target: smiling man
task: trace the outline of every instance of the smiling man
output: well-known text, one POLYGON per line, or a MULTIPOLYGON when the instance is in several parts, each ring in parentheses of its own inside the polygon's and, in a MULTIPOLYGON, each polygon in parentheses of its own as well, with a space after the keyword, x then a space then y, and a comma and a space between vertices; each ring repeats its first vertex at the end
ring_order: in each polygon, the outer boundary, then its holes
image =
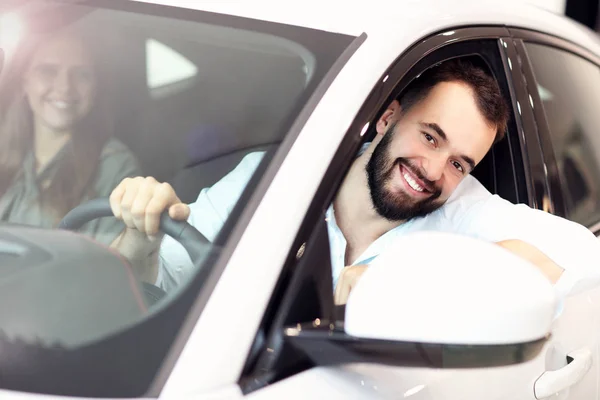
MULTIPOLYGON (((426 71, 410 85, 398 100, 391 103, 376 123, 377 135, 371 143, 365 144, 349 170, 327 214, 333 277, 336 288, 336 302, 342 305, 370 262, 394 243, 394 238, 417 231, 430 230, 453 232, 494 242, 532 262, 554 282, 558 281, 561 292, 567 293, 579 278, 589 273, 592 262, 600 256, 600 246, 593 235, 582 226, 523 205, 514 205, 488 192, 470 173, 497 140, 501 140, 506 129, 508 108, 496 81, 481 68, 468 61, 459 59, 447 61, 426 71)), ((188 221, 210 240, 214 239, 264 154, 250 153, 236 168, 211 188, 202 190, 197 201, 189 206, 182 203, 168 184, 161 184, 152 178, 125 179, 112 193, 111 204, 115 216, 122 219, 128 227, 112 245, 129 258, 145 280, 156 284, 168 291, 182 283, 193 271, 189 258, 181 246, 168 237, 161 241, 151 239, 158 231, 160 213, 167 209, 172 218, 188 221)))

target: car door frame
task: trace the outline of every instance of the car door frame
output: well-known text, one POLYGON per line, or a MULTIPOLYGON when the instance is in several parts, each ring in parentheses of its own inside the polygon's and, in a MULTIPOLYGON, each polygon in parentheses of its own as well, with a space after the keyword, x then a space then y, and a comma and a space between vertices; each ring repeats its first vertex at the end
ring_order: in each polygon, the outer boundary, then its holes
POLYGON ((262 352, 265 358, 273 359, 273 353, 279 351, 280 344, 269 343, 268 337, 279 327, 272 322, 278 317, 277 309, 290 303, 290 298, 286 295, 293 283, 300 283, 294 279, 307 265, 302 266, 303 258, 312 260, 308 264, 313 264, 320 256, 323 263, 329 263, 329 251, 324 249, 322 244, 311 242, 312 235, 323 236, 323 216, 356 153, 363 142, 363 137, 374 128, 373 123, 385 109, 383 106, 396 97, 417 74, 416 67, 422 60, 430 60, 433 52, 443 59, 445 48, 455 49, 454 45, 463 43, 467 45, 477 40, 497 40, 505 80, 512 103, 512 113, 515 117, 511 124, 514 132, 511 139, 518 138, 518 142, 510 144, 513 169, 522 167, 523 177, 519 178, 515 175, 515 186, 521 185, 521 201, 533 206, 537 197, 543 198, 546 192, 545 182, 540 181, 542 186, 535 191, 532 175, 540 179, 540 172, 543 168, 542 158, 539 152, 529 151, 540 147, 536 130, 530 129, 534 126, 532 113, 523 112, 521 105, 526 98, 520 69, 510 67, 512 55, 516 61, 516 50, 508 30, 503 27, 493 26, 477 26, 445 30, 429 36, 401 54, 391 66, 385 76, 367 98, 343 139, 323 179, 300 228, 266 312, 244 369, 238 383, 245 394, 256 393, 269 384, 253 374, 256 369, 264 370, 265 362, 257 368, 258 352, 262 352), (516 156, 515 151, 520 152, 520 157, 516 156))

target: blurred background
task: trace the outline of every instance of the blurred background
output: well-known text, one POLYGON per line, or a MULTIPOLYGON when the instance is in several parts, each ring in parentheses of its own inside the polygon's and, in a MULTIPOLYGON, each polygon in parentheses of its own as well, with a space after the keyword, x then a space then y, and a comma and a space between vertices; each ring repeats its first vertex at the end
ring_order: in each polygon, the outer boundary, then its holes
POLYGON ((600 1, 596 0, 526 0, 531 3, 557 13, 562 13, 583 24, 599 32, 600 32, 599 16, 598 15, 600 1))

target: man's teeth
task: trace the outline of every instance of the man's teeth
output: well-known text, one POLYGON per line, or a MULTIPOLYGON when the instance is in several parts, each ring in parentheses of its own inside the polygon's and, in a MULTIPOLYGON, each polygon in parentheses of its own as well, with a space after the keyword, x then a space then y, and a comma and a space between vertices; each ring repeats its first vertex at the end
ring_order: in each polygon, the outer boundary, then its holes
POLYGON ((411 188, 419 192, 422 192, 424 189, 419 185, 416 182, 411 176, 406 173, 404 175, 403 173, 404 180, 405 179, 411 188))

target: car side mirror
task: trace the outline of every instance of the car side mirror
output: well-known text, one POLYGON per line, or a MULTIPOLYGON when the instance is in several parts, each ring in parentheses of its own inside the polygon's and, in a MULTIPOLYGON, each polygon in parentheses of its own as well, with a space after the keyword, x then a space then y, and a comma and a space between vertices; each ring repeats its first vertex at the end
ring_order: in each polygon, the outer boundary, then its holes
POLYGON ((421 232, 400 238, 371 264, 349 297, 344 324, 320 322, 286 329, 286 339, 319 365, 350 363, 380 363, 399 366, 446 368, 477 368, 510 365, 528 361, 538 355, 549 336, 556 308, 556 295, 551 282, 534 266, 527 261, 494 244, 459 235, 437 232, 421 232))

